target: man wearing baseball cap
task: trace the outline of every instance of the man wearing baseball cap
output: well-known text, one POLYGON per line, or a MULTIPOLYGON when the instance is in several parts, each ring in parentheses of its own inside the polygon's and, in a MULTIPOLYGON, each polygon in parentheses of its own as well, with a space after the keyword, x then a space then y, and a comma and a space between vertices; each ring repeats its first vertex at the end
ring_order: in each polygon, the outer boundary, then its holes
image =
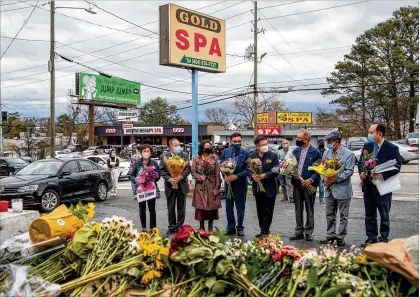
POLYGON ((338 246, 345 246, 345 237, 347 234, 347 228, 350 203, 353 192, 352 189, 351 176, 353 175, 355 164, 355 156, 353 152, 341 145, 342 134, 336 130, 328 134, 325 138, 327 145, 327 149, 324 153, 323 160, 337 158, 343 166, 338 175, 329 178, 325 176, 325 192, 326 208, 327 230, 327 238, 320 243, 323 244, 327 244, 336 241, 338 246), (338 229, 336 231, 337 213, 341 214, 338 229))

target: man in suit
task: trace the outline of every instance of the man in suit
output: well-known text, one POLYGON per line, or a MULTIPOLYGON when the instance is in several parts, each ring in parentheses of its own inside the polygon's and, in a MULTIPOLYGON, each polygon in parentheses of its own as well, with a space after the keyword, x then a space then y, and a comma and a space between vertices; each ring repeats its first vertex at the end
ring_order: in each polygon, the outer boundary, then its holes
POLYGON ((167 200, 168 218, 168 222, 169 224, 167 234, 168 235, 174 234, 183 225, 185 220, 186 200, 186 196, 189 192, 188 175, 190 174, 191 170, 187 153, 183 152, 178 139, 174 138, 169 141, 170 151, 171 152, 163 153, 160 159, 159 170, 160 176, 165 180, 165 195, 167 200), (182 173, 181 176, 172 178, 165 163, 165 159, 172 156, 180 156, 187 164, 182 173), (174 189, 172 185, 178 184, 178 188, 174 189))
POLYGON ((249 152, 241 148, 242 142, 242 135, 239 133, 233 133, 230 137, 231 147, 224 149, 219 160, 222 163, 227 160, 231 159, 237 163, 233 175, 225 177, 225 184, 226 182, 225 194, 227 190, 227 184, 230 184, 232 188, 234 198, 230 199, 226 198, 226 213, 228 222, 227 226, 226 235, 232 235, 236 234, 239 236, 244 236, 244 230, 243 223, 244 219, 246 198, 248 189, 247 174, 248 176, 247 164, 246 162, 249 157, 249 152), (235 222, 234 207, 236 205, 237 219, 237 226, 235 222))
MULTIPOLYGON (((289 201, 290 203, 294 203, 293 198, 293 193, 292 176, 288 175, 279 174, 278 180, 283 192, 283 197, 281 201, 289 201)), ((281 165, 281 163, 290 149, 289 144, 289 140, 283 138, 282 143, 282 147, 278 152, 278 156, 279 162, 281 165)))
POLYGON ((355 162, 355 156, 353 152, 341 145, 341 133, 337 131, 333 131, 326 136, 325 141, 327 141, 327 149, 323 155, 323 160, 329 159, 338 158, 343 167, 335 177, 325 177, 325 190, 326 208, 327 230, 327 238, 320 243, 325 244, 336 242, 338 246, 345 246, 345 237, 347 234, 347 228, 350 204, 353 192, 352 187, 351 178, 354 172, 355 162), (338 226, 338 233, 336 229, 338 212, 340 218, 338 226))
POLYGON ((308 167, 312 166, 315 161, 322 159, 321 153, 314 147, 310 143, 311 135, 308 130, 302 130, 297 136, 296 144, 298 147, 293 152, 293 154, 296 158, 298 165, 298 170, 300 175, 303 179, 303 181, 293 176, 292 182, 294 187, 294 196, 296 223, 295 234, 289 240, 298 240, 306 238, 306 241, 313 241, 314 219, 314 206, 316 193, 310 193, 307 188, 310 184, 316 188, 318 186, 320 177, 316 172, 308 170, 308 167), (306 211, 306 223, 304 227, 303 212, 304 207, 306 211))
POLYGON ((392 193, 390 193, 380 196, 376 186, 371 180, 386 180, 400 172, 401 164, 402 160, 397 146, 385 140, 386 127, 382 124, 374 124, 369 128, 368 141, 364 146, 362 152, 367 151, 368 154, 373 153, 373 157, 377 159, 377 165, 382 164, 390 160, 397 160, 397 170, 388 171, 380 174, 374 174, 369 171, 367 175, 363 171, 363 153, 359 161, 358 168, 360 177, 363 181, 362 189, 363 193, 365 212, 365 226, 367 239, 362 246, 378 242, 388 242, 390 230, 390 223, 389 214, 391 206, 392 193), (379 211, 380 219, 380 234, 378 234, 377 213, 379 211))
MULTIPOLYGON (((322 176, 320 176, 319 191, 319 203, 321 204, 325 204, 325 200, 324 198, 325 194, 324 189, 324 177, 322 176)), ((318 149, 322 156, 324 155, 325 149, 325 140, 323 139, 319 139, 318 142, 318 149)))
POLYGON ((272 221, 275 203, 278 187, 277 180, 279 169, 279 160, 276 153, 269 151, 267 137, 259 136, 254 141, 257 150, 250 155, 250 159, 260 159, 262 166, 263 174, 257 174, 249 171, 249 175, 253 181, 252 185, 253 193, 255 197, 258 217, 261 232, 255 236, 260 237, 270 234, 270 228, 272 221), (261 182, 265 191, 259 190, 257 186, 257 182, 261 182))

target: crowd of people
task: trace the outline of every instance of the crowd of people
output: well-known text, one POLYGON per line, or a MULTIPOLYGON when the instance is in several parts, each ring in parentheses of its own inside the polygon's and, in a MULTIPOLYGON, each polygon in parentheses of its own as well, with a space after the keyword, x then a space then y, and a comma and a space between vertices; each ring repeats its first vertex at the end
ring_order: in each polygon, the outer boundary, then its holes
MULTIPOLYGON (((292 148, 288 140, 284 139, 278 154, 269 150, 267 137, 260 136, 255 139, 256 151, 251 153, 242 148, 242 134, 235 132, 230 137, 230 146, 222 151, 220 157, 215 153, 211 142, 207 139, 200 142, 197 156, 190 162, 187 154, 183 152, 179 141, 175 137, 169 141, 170 150, 161 156, 160 164, 150 159, 151 147, 145 144, 138 148, 139 155, 134 160, 130 176, 133 184, 133 194, 136 195, 136 177, 146 166, 154 166, 159 174, 155 180, 164 179, 168 216, 168 235, 174 234, 184 224, 186 209, 186 196, 189 192, 188 175, 192 175, 195 181, 192 204, 195 209, 195 217, 201 229, 205 229, 208 222, 207 230, 212 231, 214 220, 219 220, 219 210, 222 206, 220 189, 222 182, 221 167, 225 161, 230 160, 235 164, 233 173, 223 176, 225 184, 231 191, 231 197, 225 199, 225 205, 227 221, 226 235, 244 236, 245 209, 248 190, 247 176, 252 182, 252 190, 255 200, 260 231, 255 237, 262 237, 271 233, 270 227, 272 223, 277 195, 280 187, 283 197, 281 201, 287 201, 295 204, 295 233, 289 240, 300 240, 313 241, 313 233, 315 224, 314 207, 318 186, 319 202, 325 204, 326 228, 326 237, 321 243, 335 243, 339 246, 345 246, 345 241, 351 201, 353 192, 351 178, 354 172, 356 158, 353 152, 342 145, 342 134, 335 130, 318 142, 318 148, 311 145, 311 136, 309 130, 302 130, 297 134, 296 147, 292 148), (333 158, 338 159, 342 167, 336 176, 324 178, 310 168, 318 162, 333 158), (188 163, 179 176, 172 176, 164 160, 174 156, 188 163), (298 174, 281 174, 280 166, 286 156, 292 154, 297 162, 298 174), (250 161, 260 163, 258 172, 250 169, 250 161)), ((365 212, 365 227, 367 239, 364 244, 388 241, 390 229, 389 215, 392 197, 392 193, 380 196, 374 181, 384 181, 400 172, 401 162, 398 147, 385 139, 385 126, 381 124, 373 124, 368 131, 368 141, 362 150, 377 160, 377 164, 382 164, 390 160, 397 160, 396 169, 379 174, 364 170, 362 157, 358 164, 360 178, 363 182, 363 193, 365 212), (377 215, 379 211, 380 224, 378 229, 377 215)), ((139 202, 140 219, 142 228, 146 229, 146 205, 149 211, 150 220, 149 229, 156 227, 156 218, 155 199, 139 202)))

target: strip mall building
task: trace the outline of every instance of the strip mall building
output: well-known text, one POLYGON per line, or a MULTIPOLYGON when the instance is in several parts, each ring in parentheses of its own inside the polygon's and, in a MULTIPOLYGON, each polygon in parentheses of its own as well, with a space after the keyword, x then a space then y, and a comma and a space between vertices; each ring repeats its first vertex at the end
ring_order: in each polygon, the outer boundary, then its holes
MULTIPOLYGON (((105 145, 121 145, 121 135, 122 137, 123 145, 128 145, 132 143, 156 145, 167 145, 169 140, 174 137, 178 138, 181 143, 192 143, 192 125, 162 125, 160 126, 134 126, 133 129, 124 129, 120 126, 95 126, 95 137, 97 137, 98 143, 105 145)), ((198 130, 199 140, 208 139, 214 141, 213 131, 218 130, 224 130, 224 126, 203 125, 199 125, 198 130)))

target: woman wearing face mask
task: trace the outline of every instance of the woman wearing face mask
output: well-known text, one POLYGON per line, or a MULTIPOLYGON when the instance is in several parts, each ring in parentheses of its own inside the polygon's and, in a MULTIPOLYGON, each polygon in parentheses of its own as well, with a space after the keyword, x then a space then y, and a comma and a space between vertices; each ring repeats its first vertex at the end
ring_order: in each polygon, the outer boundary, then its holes
POLYGON ((111 196, 116 196, 116 192, 118 184, 119 172, 119 160, 116 156, 116 155, 115 151, 111 151, 109 157, 107 161, 107 167, 109 168, 111 175, 112 186, 111 191, 111 196))
POLYGON ((191 172, 196 181, 193 197, 192 206, 196 208, 195 215, 195 219, 200 222, 200 228, 204 230, 205 228, 205 221, 208 221, 208 231, 213 231, 213 221, 219 219, 218 209, 221 207, 220 194, 221 181, 220 172, 220 168, 218 162, 218 157, 213 152, 212 145, 209 140, 203 140, 199 145, 198 157, 197 155, 192 162, 192 170, 191 172))
MULTIPOLYGON (((140 159, 134 163, 133 169, 130 175, 130 180, 135 182, 138 176, 146 167, 153 166, 158 173, 159 168, 158 163, 154 160, 150 159, 152 149, 149 145, 145 144, 140 146, 139 150, 140 154, 140 159)), ((160 179, 160 175, 155 181, 155 185, 157 193, 156 198, 148 200, 139 203, 140 219, 143 231, 146 231, 147 226, 146 225, 146 203, 148 208, 150 217, 150 231, 156 226, 156 199, 157 198, 160 198, 160 192, 156 182, 160 179)))

